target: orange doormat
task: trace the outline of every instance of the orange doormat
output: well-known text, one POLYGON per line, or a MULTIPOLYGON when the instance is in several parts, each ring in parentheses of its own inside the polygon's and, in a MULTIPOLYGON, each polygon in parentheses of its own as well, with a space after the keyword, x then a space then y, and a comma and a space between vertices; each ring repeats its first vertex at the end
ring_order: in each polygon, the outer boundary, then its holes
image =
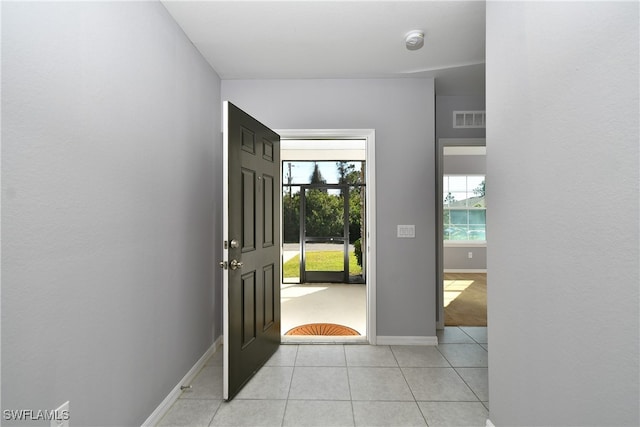
POLYGON ((311 335, 334 336, 356 335, 360 335, 356 330, 342 325, 327 323, 313 323, 294 327, 284 334, 287 335, 311 335))

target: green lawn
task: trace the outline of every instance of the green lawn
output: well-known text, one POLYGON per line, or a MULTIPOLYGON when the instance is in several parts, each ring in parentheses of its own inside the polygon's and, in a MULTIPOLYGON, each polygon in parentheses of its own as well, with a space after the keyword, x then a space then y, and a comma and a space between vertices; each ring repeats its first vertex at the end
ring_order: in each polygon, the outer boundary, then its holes
MULTIPOLYGON (((343 255, 343 251, 315 251, 311 252, 307 252, 306 267, 307 271, 342 271, 344 267, 343 255)), ((299 277, 300 269, 300 260, 299 255, 297 255, 285 263, 283 269, 285 278, 299 277)), ((355 254, 352 250, 349 254, 349 275, 355 275, 362 274, 362 269, 357 263, 355 254)))

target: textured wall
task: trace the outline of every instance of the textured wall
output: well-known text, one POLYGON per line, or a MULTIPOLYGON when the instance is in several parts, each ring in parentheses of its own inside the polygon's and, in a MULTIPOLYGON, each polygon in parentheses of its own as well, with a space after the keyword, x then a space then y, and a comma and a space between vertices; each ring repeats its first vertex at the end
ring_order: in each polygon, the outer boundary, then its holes
POLYGON ((366 80, 226 80, 222 82, 222 98, 236 104, 272 128, 290 129, 341 129, 368 128, 376 130, 376 153, 377 281, 377 333, 381 336, 435 336, 435 231, 434 110, 433 79, 396 79, 366 80), (396 239, 397 224, 416 224, 416 239, 396 239))
POLYGON ((490 417, 495 426, 545 425, 639 426, 639 405, 639 186, 639 4, 635 2, 487 2, 487 186, 491 189, 490 242, 488 249, 488 293, 490 417))
POLYGON ((220 196, 213 165, 219 161, 220 127, 219 78, 194 48, 160 3, 148 2, 2 3, 2 409, 54 409, 68 399, 71 403, 71 425, 140 425, 213 342, 214 320, 212 272, 215 202, 220 196))

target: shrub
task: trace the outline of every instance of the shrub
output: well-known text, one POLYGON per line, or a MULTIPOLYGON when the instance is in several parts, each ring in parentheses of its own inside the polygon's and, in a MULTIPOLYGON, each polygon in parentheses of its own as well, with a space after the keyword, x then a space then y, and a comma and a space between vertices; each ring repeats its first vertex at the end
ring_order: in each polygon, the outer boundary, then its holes
POLYGON ((355 240, 353 244, 354 244, 354 250, 357 262, 358 265, 362 267, 362 253, 361 240, 360 238, 356 240, 355 240))

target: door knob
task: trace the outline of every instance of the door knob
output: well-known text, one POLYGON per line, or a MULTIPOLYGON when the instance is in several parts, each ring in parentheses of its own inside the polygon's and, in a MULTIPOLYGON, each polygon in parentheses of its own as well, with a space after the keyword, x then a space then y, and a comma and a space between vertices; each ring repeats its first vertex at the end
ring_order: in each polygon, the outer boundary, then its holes
POLYGON ((243 263, 238 261, 234 259, 235 260, 230 261, 229 264, 229 268, 232 270, 236 270, 242 267, 243 265, 243 263))

